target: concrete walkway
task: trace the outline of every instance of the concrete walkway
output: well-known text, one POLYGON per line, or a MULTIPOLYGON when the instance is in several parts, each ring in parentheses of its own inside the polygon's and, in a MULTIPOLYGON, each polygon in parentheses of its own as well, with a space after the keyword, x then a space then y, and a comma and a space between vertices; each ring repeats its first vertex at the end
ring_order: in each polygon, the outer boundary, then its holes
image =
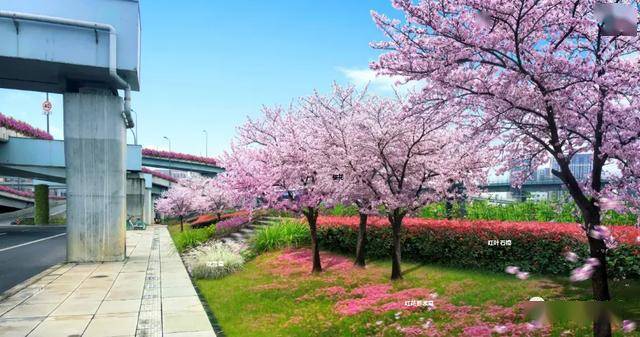
POLYGON ((115 336, 216 337, 213 329, 166 228, 159 226, 153 226, 144 231, 127 231, 127 260, 123 262, 84 264, 66 264, 54 269, 39 280, 0 302, 0 337, 27 336, 66 337, 75 336, 98 337, 115 336))

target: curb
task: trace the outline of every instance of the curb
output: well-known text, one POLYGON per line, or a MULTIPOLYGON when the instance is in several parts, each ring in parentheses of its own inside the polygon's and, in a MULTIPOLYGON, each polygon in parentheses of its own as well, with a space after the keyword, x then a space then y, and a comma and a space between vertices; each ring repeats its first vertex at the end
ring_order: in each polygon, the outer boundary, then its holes
POLYGON ((0 294, 0 302, 1 302, 10 297, 14 295, 20 291, 35 283, 44 277, 52 273, 56 270, 63 266, 66 263, 61 263, 54 265, 39 273, 16 285, 0 294))
POLYGON ((24 228, 39 229, 60 228, 64 228, 67 226, 65 225, 14 225, 8 224, 10 225, 0 225, 0 227, 7 228, 24 228))

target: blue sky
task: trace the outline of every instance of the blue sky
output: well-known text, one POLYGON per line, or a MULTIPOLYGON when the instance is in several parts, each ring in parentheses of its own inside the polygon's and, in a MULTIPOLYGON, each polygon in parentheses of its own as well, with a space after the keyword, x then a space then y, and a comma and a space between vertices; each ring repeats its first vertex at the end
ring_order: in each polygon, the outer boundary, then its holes
MULTIPOLYGON (((376 59, 379 53, 368 46, 369 42, 384 38, 371 19, 369 10, 374 9, 393 16, 398 15, 387 0, 363 1, 327 0, 319 1, 210 1, 206 0, 172 1, 141 0, 142 34, 141 91, 133 94, 133 107, 138 113, 140 143, 145 146, 167 149, 167 142, 162 136, 170 137, 172 150, 204 155, 204 130, 209 133, 209 156, 215 156, 226 150, 238 126, 249 116, 257 116, 262 105, 289 104, 294 98, 312 93, 314 88, 327 93, 333 81, 363 85, 372 80, 373 91, 387 92, 392 80, 375 77, 367 68, 369 62, 376 59)), ((16 117, 44 129, 46 125, 40 106, 46 94, 0 89, 0 112, 16 117)), ((56 138, 62 138, 62 96, 50 95, 54 106, 52 118, 52 132, 56 138)), ((134 142, 129 132, 129 143, 134 142)))

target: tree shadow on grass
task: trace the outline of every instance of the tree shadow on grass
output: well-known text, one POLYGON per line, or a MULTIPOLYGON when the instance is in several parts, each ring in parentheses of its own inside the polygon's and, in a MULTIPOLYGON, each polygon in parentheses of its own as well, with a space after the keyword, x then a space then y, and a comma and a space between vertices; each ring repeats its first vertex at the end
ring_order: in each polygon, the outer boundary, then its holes
POLYGON ((402 275, 403 277, 412 273, 421 268, 425 266, 427 264, 421 263, 420 264, 416 264, 413 266, 402 271, 402 275))
MULTIPOLYGON (((613 315, 620 319, 625 319, 640 320, 640 287, 640 280, 610 280, 609 284, 612 299, 610 303, 610 309, 613 315)), ((592 301, 591 283, 589 280, 577 283, 573 283, 565 278, 553 277, 549 279, 561 287, 561 298, 554 300, 571 301, 592 301)))

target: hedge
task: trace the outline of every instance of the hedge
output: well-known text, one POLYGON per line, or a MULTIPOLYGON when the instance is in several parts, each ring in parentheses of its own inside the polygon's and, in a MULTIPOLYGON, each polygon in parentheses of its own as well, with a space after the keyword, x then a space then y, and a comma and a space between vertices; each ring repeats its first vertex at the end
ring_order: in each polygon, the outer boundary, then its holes
MULTIPOLYGON (((478 268, 499 272, 504 271, 505 267, 511 265, 519 266, 521 270, 536 274, 555 274, 568 276, 571 270, 581 265, 588 254, 588 248, 584 234, 576 224, 564 223, 532 222, 473 221, 465 220, 437 220, 413 218, 406 218, 403 222, 403 259, 420 262, 437 263, 450 266, 478 268), (579 255, 582 259, 574 263, 565 260, 563 252, 572 251, 579 255), (511 240, 511 246, 489 246, 488 240, 511 240)), ((640 279, 640 245, 635 241, 639 231, 630 226, 611 226, 612 231, 620 243, 618 248, 609 251, 608 264, 611 277, 640 279)), ((318 236, 322 248, 354 255, 357 239, 358 217, 341 217, 321 216, 318 220, 318 236)), ((392 248, 391 229, 386 218, 370 217, 367 231, 367 257, 377 259, 389 257, 392 248)))
POLYGON ((48 185, 40 184, 35 186, 34 195, 35 210, 34 219, 34 223, 38 225, 43 225, 49 224, 49 215, 50 211, 49 202, 49 189, 48 185))

